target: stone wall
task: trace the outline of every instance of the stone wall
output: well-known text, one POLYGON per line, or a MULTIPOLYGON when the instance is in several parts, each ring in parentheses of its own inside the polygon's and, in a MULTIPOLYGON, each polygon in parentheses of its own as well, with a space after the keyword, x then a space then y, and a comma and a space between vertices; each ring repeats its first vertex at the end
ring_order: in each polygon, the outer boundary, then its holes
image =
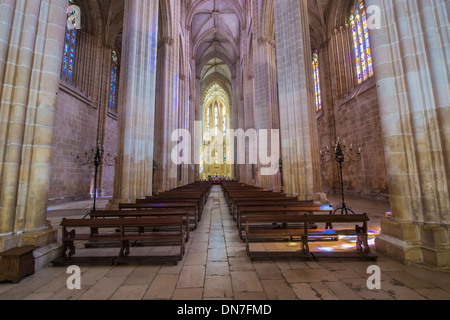
MULTIPOLYGON (((76 152, 83 154, 88 147, 89 151, 97 141, 98 109, 91 101, 75 88, 62 83, 58 95, 55 129, 51 162, 51 182, 49 188, 49 203, 89 199, 94 185, 94 171, 92 166, 81 166, 76 163, 76 152)), ((116 153, 117 123, 116 116, 109 114, 105 119, 104 130, 104 151, 113 155, 116 153)), ((111 196, 113 191, 114 173, 114 167, 104 166, 100 171, 98 177, 98 188, 99 196, 111 196)))
POLYGON ((96 140, 97 134, 97 109, 92 105, 90 100, 84 97, 82 93, 78 92, 62 83, 58 95, 54 136, 53 149, 51 161, 51 182, 49 188, 49 198, 50 202, 86 199, 90 198, 90 191, 93 186, 93 169, 88 166, 81 166, 76 163, 76 152, 83 154, 86 148, 91 149, 96 140))
MULTIPOLYGON (((113 115, 109 114, 106 119, 105 123, 104 142, 105 147, 105 151, 113 155, 117 153, 116 143, 117 139, 117 117, 113 115)), ((102 196, 109 197, 113 195, 114 173, 115 167, 109 166, 104 166, 101 177, 101 188, 102 196)))
MULTIPOLYGON (((88 165, 82 166, 76 163, 77 151, 82 156, 87 148, 90 152, 97 143, 104 145, 105 152, 110 151, 113 155, 116 151, 117 129, 117 115, 108 114, 110 86, 112 49, 120 53, 121 39, 117 37, 121 26, 120 20, 108 20, 107 24, 112 26, 107 41, 104 41, 98 25, 99 19, 98 12, 94 14, 98 8, 92 3, 81 1, 86 7, 82 7, 83 11, 93 13, 85 16, 81 29, 77 31, 72 79, 61 79, 58 92, 55 119, 55 124, 51 163, 51 180, 49 186, 49 203, 91 199, 94 186, 94 167, 88 165)), ((98 196, 111 196, 113 188, 114 168, 107 167, 99 169, 97 184, 98 196)))
MULTIPOLYGON (((388 199, 389 193, 385 161, 384 146, 383 142, 377 93, 375 85, 356 89, 357 94, 354 98, 351 93, 349 98, 337 104, 331 110, 323 111, 333 113, 336 124, 336 130, 330 118, 323 115, 318 117, 319 144, 323 149, 327 146, 331 147, 331 137, 335 131, 337 137, 346 142, 348 149, 352 143, 355 150, 362 148, 361 161, 344 163, 343 173, 344 177, 344 189, 347 194, 383 199, 388 199)), ((337 162, 322 164, 322 178, 324 191, 328 194, 341 194, 337 162)))
MULTIPOLYGON (((323 42, 312 41, 312 49, 318 51, 320 68, 323 108, 317 115, 319 145, 323 152, 327 146, 332 150, 332 143, 339 139, 347 143, 347 149, 352 144, 356 150, 362 148, 361 161, 355 162, 345 162, 343 168, 344 188, 345 194, 388 200, 389 194, 384 145, 380 115, 380 109, 375 77, 370 78, 361 84, 357 83, 353 49, 351 28, 344 26, 336 25, 334 29, 330 28, 329 41, 323 42)), ((338 164, 333 160, 331 163, 321 164, 322 187, 326 194, 341 194, 339 171, 338 164)), ((347 22, 348 11, 344 10, 341 14, 347 22)))

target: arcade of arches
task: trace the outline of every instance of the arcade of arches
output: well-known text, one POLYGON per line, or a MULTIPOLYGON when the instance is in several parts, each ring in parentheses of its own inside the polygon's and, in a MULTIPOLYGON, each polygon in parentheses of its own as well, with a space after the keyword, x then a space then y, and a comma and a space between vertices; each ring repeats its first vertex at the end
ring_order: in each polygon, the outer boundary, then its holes
POLYGON ((450 106, 449 75, 450 47, 448 1, 366 0, 166 0, 152 1, 130 0, 0 0, 0 252, 19 245, 30 244, 46 247, 56 244, 58 231, 48 223, 48 204, 89 199, 95 191, 99 197, 110 197, 109 207, 214 176, 233 179, 249 184, 324 203, 328 197, 340 192, 340 179, 337 165, 321 162, 320 152, 339 138, 361 150, 361 161, 344 165, 344 188, 347 195, 390 201, 392 216, 381 222, 381 232, 376 241, 377 251, 406 263, 423 263, 440 267, 450 267, 450 106), (220 147, 210 148, 214 141, 211 133, 231 130, 279 130, 281 170, 270 176, 262 175, 263 163, 232 164, 220 147), (96 191, 94 185, 92 168, 76 165, 74 155, 97 143, 118 157, 116 167, 100 166, 96 191), (197 122, 202 124, 202 134, 193 137, 192 144, 199 140, 200 150, 192 149, 192 163, 175 164, 172 160, 172 132, 183 128, 193 134, 197 122), (67 13, 68 5, 78 5, 81 15, 74 20, 75 28, 67 28, 67 22, 75 13, 67 13), (380 28, 369 28, 373 15, 380 28), (368 11, 376 5, 381 11, 368 11))

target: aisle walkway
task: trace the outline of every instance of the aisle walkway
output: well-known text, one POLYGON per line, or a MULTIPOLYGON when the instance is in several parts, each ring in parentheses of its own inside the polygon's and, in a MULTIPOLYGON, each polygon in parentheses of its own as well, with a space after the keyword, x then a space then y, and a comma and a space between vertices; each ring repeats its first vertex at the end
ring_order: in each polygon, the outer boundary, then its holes
MULTIPOLYGON (((65 268, 47 267, 28 277, 19 284, 0 284, 0 299, 32 299, 47 300, 76 299, 105 300, 110 299, 131 300, 152 299, 194 300, 210 299, 259 300, 286 300, 290 299, 325 300, 337 299, 352 300, 375 299, 406 299, 410 300, 433 299, 443 299, 450 300, 450 273, 434 271, 404 265, 382 256, 376 264, 382 269, 382 277, 381 290, 370 291, 366 285, 369 275, 366 273, 368 266, 375 263, 368 261, 299 261, 285 260, 252 262, 247 258, 244 244, 239 239, 235 225, 229 213, 220 187, 214 187, 206 206, 203 218, 188 244, 185 257, 177 266, 162 265, 146 266, 108 266, 82 267, 82 290, 67 290, 66 283, 68 276, 65 268)), ((48 217, 56 227, 61 219, 61 211, 56 211, 48 217)), ((73 208, 66 213, 71 216, 83 214, 83 207, 77 211, 73 208)))

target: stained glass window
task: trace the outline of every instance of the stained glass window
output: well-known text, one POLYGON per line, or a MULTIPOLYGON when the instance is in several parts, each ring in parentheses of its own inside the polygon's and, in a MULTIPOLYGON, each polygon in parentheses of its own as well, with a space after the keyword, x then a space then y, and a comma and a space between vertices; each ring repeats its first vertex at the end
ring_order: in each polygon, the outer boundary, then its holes
POLYGON ((316 111, 318 112, 323 109, 322 108, 321 89, 320 81, 319 62, 319 58, 317 52, 313 52, 313 58, 312 69, 313 67, 314 85, 315 97, 316 111))
POLYGON ((224 105, 223 110, 223 133, 225 137, 226 134, 226 130, 227 132, 226 125, 226 108, 224 105))
MULTIPOLYGON (((63 61, 61 78, 69 83, 73 83, 74 73, 74 64, 76 51, 77 33, 77 28, 70 29, 66 27, 66 31, 64 47, 63 61)), ((74 5, 74 1, 69 1, 69 6, 74 5)), ((74 12, 68 14, 68 18, 76 13, 74 12)))
POLYGON ((111 65, 110 86, 110 94, 109 101, 110 99, 109 106, 110 110, 116 113, 117 113, 118 109, 118 91, 119 63, 119 59, 116 51, 114 49, 112 52, 111 65))
MULTIPOLYGON (((211 117, 210 107, 207 108, 206 123, 207 127, 206 136, 206 141, 208 141, 209 142, 211 138, 210 135, 210 127, 211 129, 210 122, 210 115, 211 117)), ((210 164, 210 157, 211 155, 208 151, 207 156, 207 164, 210 164)))
POLYGON ((219 110, 217 104, 215 107, 215 135, 217 138, 219 131, 219 110))
POLYGON ((367 21, 367 17, 365 7, 364 0, 355 0, 354 4, 351 11, 350 19, 350 23, 352 30, 353 45, 356 69, 357 80, 359 84, 373 76, 374 72, 373 68, 372 57, 367 21))
POLYGON ((207 111, 207 134, 209 137, 210 129, 210 109, 208 106, 207 111))
MULTIPOLYGON (((226 106, 223 106, 223 135, 225 138, 227 133, 226 122, 226 106)), ((226 147, 224 143, 224 161, 223 163, 225 164, 227 160, 226 155, 226 147)))
POLYGON ((200 175, 203 174, 204 168, 204 164, 203 157, 201 154, 200 159, 200 167, 199 171, 200 175))
MULTIPOLYGON (((215 109, 215 134, 216 140, 219 134, 219 108, 216 104, 215 109)), ((215 153, 215 163, 218 164, 218 151, 216 148, 215 153)))

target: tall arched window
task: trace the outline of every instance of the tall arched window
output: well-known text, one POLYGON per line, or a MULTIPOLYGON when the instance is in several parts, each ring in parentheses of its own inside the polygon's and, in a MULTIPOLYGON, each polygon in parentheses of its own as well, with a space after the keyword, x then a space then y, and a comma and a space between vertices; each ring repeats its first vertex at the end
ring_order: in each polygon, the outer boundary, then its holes
MULTIPOLYGON (((225 139, 227 132, 227 110, 226 106, 224 106, 222 107, 223 123, 223 135, 224 139, 225 139)), ((224 162, 222 163, 226 164, 227 160, 226 156, 227 156, 226 150, 226 146, 224 143, 224 154, 223 152, 224 158, 224 162)))
MULTIPOLYGON (((74 64, 76 51, 77 33, 77 28, 70 28, 66 27, 66 33, 64 47, 63 64, 62 66, 61 79, 69 83, 73 83, 74 75, 74 64)), ((69 6, 75 5, 74 1, 72 0, 68 1, 69 6)), ((76 13, 74 12, 68 14, 68 18, 76 13)))
POLYGON ((219 131, 219 109, 217 105, 216 104, 214 108, 215 116, 215 122, 214 120, 215 126, 215 135, 217 138, 219 131))
POLYGON ((110 86, 110 88, 109 107, 111 112, 117 113, 118 109, 118 91, 119 63, 119 59, 116 51, 114 50, 112 51, 111 64, 110 86))
POLYGON ((227 111, 226 106, 223 106, 223 132, 225 138, 227 131, 227 111))
POLYGON ((367 24, 367 19, 364 0, 355 0, 350 15, 350 22, 352 29, 355 63, 357 80, 359 84, 373 76, 374 72, 373 70, 372 57, 369 35, 367 24))
POLYGON ((206 117, 207 121, 207 137, 209 137, 210 131, 210 108, 207 108, 207 119, 206 117))
POLYGON ((314 85, 315 97, 316 111, 318 112, 322 110, 321 88, 320 82, 319 61, 318 53, 315 51, 313 54, 313 58, 312 69, 313 67, 314 85))

